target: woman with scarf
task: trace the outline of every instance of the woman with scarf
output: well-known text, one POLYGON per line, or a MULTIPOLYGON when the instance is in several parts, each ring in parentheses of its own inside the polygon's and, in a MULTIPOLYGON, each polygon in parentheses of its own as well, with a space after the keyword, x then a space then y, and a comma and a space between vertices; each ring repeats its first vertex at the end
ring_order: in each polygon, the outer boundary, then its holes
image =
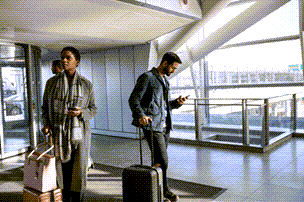
POLYGON ((89 122, 97 112, 94 96, 93 87, 90 81, 80 75, 76 69, 80 62, 80 53, 75 47, 65 47, 61 52, 61 65, 65 71, 49 79, 46 84, 43 99, 42 113, 44 126, 42 130, 43 134, 51 134, 55 148, 57 179, 58 186, 62 188, 64 201, 80 201, 86 188, 88 158, 90 149, 91 139, 91 131, 89 122))

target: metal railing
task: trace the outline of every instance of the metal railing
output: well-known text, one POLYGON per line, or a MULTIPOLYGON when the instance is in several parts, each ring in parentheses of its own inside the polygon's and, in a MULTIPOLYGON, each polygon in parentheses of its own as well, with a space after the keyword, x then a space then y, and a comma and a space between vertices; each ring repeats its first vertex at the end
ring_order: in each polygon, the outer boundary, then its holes
MULTIPOLYGON (((210 109, 223 106, 240 106, 241 110, 240 112, 242 120, 241 126, 242 136, 242 145, 250 146, 250 137, 249 122, 248 107, 254 107, 260 109, 261 114, 262 118, 262 126, 261 133, 260 139, 261 138, 260 144, 263 148, 269 144, 270 134, 270 112, 271 106, 277 103, 288 102, 289 104, 288 108, 290 111, 285 113, 289 116, 290 114, 290 123, 289 131, 294 132, 297 128, 297 94, 301 93, 297 93, 295 94, 288 94, 277 96, 265 98, 220 98, 198 99, 191 99, 184 105, 194 105, 194 112, 195 132, 196 140, 201 140, 203 139, 201 135, 202 130, 202 126, 208 126, 210 122, 210 115, 208 115, 210 109), (208 106, 209 110, 202 113, 200 106, 208 106), (233 103, 227 103, 227 101, 233 101, 233 103), (220 101, 225 101, 226 103, 221 103, 220 101), (287 97, 289 99, 283 99, 287 97), (219 101, 216 104, 215 101, 219 101), (192 101, 194 103, 188 103, 192 101)), ((286 127, 284 131, 281 132, 286 132, 286 127)))

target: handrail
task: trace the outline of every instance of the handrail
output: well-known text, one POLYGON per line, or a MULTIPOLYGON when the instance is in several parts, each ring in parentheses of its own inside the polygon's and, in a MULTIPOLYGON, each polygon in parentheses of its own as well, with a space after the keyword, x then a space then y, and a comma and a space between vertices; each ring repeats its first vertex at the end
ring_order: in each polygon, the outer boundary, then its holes
POLYGON ((243 99, 250 100, 259 100, 272 99, 286 96, 290 95, 291 96, 295 94, 304 94, 304 92, 299 92, 295 93, 292 93, 286 94, 275 96, 270 97, 258 98, 198 98, 200 99, 196 98, 190 98, 187 100, 245 100, 243 99))
MULTIPOLYGON (((204 103, 200 104, 196 104, 199 105, 216 105, 231 106, 242 106, 242 104, 223 104, 225 103, 217 104, 204 103)), ((247 106, 264 106, 264 104, 247 104, 247 106)), ((186 103, 183 105, 194 105, 194 103, 186 103)))

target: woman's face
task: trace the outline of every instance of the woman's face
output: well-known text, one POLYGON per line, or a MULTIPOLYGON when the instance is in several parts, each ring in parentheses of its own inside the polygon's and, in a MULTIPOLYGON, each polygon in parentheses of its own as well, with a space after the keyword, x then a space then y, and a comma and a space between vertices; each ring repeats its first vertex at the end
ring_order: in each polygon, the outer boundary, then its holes
POLYGON ((79 63, 79 61, 77 61, 74 55, 71 51, 66 50, 61 53, 61 64, 64 70, 70 73, 74 73, 79 63))

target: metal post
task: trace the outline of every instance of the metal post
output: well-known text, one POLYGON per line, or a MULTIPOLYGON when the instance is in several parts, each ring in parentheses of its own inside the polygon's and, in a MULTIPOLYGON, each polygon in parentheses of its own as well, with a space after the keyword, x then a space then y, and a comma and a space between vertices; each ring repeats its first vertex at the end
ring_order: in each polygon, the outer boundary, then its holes
POLYGON ((249 145, 250 143, 249 131, 248 116, 247 103, 247 99, 242 99, 242 136, 243 134, 242 139, 243 145, 249 145))
POLYGON ((209 89, 210 91, 209 84, 209 68, 208 63, 205 59, 205 56, 204 58, 204 71, 203 69, 204 73, 204 98, 208 98, 204 101, 205 107, 204 105, 205 110, 206 124, 209 125, 210 123, 210 110, 209 106, 210 108, 209 101, 209 89))
POLYGON ((291 129, 292 131, 296 131, 297 127, 297 105, 296 94, 293 94, 293 96, 291 106, 291 129))
POLYGON ((28 120, 30 137, 30 141, 31 149, 34 149, 37 145, 37 136, 36 134, 34 113, 33 104, 33 83, 32 72, 34 71, 33 67, 32 54, 32 49, 30 45, 24 45, 25 51, 25 55, 26 75, 27 89, 28 111, 28 115, 29 113, 28 120))
POLYGON ((201 140, 200 130, 199 129, 200 125, 199 121, 200 123, 199 119, 200 120, 199 116, 200 114, 199 112, 198 99, 194 99, 194 104, 195 118, 194 116, 195 120, 195 128, 196 140, 201 140))
POLYGON ((263 124, 262 128, 261 143, 262 147, 264 147, 269 144, 269 101, 268 99, 264 99, 264 107, 263 124))

